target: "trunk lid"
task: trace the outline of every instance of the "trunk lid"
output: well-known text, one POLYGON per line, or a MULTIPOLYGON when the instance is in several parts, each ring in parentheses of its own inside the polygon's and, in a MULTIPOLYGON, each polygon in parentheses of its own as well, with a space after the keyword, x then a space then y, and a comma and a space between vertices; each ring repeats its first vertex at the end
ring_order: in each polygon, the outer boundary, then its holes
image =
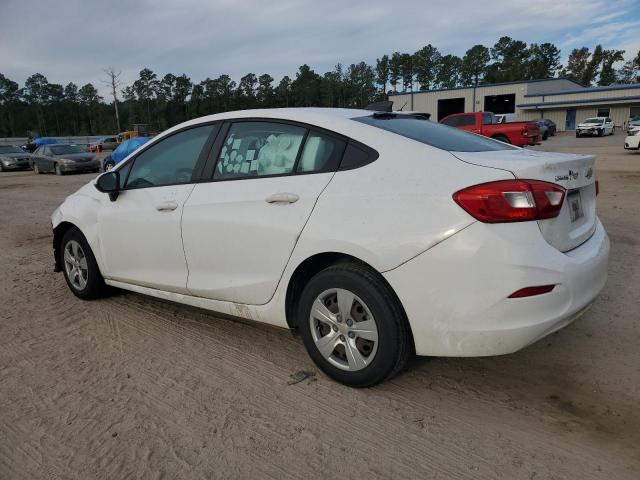
POLYGON ((516 178, 541 180, 560 185, 567 190, 560 214, 555 218, 539 220, 538 224, 542 234, 548 243, 563 252, 576 248, 590 238, 596 227, 595 157, 591 155, 545 152, 520 149, 499 151, 475 152, 450 152, 464 162, 511 172, 516 178))

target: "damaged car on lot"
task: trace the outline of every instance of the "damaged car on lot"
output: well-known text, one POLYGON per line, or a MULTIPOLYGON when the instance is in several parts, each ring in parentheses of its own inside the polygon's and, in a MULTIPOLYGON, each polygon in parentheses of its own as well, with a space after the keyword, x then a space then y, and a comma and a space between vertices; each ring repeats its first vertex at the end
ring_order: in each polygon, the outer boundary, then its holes
POLYGON ((607 117, 594 117, 592 118, 588 118, 579 124, 576 128, 575 132, 576 138, 583 136, 595 136, 614 135, 615 131, 615 125, 611 118, 607 117))
POLYGON ((26 152, 20 147, 12 145, 0 145, 0 172, 6 171, 23 170, 31 169, 31 161, 32 155, 26 152))
POLYGON ((86 149, 81 146, 73 144, 54 144, 52 145, 43 145, 37 148, 33 155, 33 169, 36 174, 52 172, 58 175, 75 172, 92 172, 97 173, 100 169, 100 163, 96 158, 95 154, 86 152, 86 149))
POLYGON ((466 357, 508 354, 523 348, 572 322, 587 310, 606 282, 610 240, 596 214, 597 186, 593 156, 529 151, 402 112, 375 112, 364 110, 299 108, 228 112, 185 122, 150 140, 113 168, 65 199, 52 215, 55 266, 76 296, 88 300, 100 297, 111 286, 298 331, 312 360, 331 378, 355 387, 373 386, 399 372, 413 355, 466 357))

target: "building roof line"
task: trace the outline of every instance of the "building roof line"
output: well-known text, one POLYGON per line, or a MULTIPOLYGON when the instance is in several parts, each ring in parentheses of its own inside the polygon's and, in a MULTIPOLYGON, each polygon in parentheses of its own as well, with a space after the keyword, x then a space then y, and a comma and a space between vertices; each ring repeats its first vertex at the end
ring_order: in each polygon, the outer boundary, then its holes
POLYGON ((584 93, 599 92, 621 90, 636 89, 640 88, 640 83, 635 83, 633 84, 613 85, 609 86, 593 87, 586 87, 581 90, 570 90, 550 92, 549 93, 525 94, 524 97, 552 96, 559 95, 570 95, 584 93))
MULTIPOLYGON (((391 92, 387 93, 388 96, 409 95, 413 94, 414 95, 428 93, 447 91, 451 91, 467 89, 492 87, 497 86, 544 82, 558 80, 567 80, 583 88, 588 88, 576 81, 567 77, 549 77, 549 78, 526 80, 513 81, 494 83, 489 83, 479 84, 476 86, 473 85, 448 88, 423 90, 396 92, 391 92)), ((575 90, 579 92, 583 90, 575 90)))
POLYGON ((591 103, 602 104, 606 104, 612 102, 621 101, 640 100, 640 95, 636 96, 616 97, 606 97, 594 99, 587 99, 571 100, 551 102, 535 102, 527 104, 519 104, 515 107, 522 108, 527 108, 542 109, 546 107, 564 105, 587 104, 591 103))

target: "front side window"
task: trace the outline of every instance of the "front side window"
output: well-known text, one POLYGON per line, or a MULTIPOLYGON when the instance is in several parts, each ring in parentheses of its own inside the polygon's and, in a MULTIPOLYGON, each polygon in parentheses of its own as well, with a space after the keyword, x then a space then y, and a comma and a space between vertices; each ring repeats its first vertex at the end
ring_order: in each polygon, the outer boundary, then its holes
POLYGON ((352 119, 417 141, 443 150, 457 152, 473 152, 507 150, 516 148, 504 143, 441 124, 411 116, 398 114, 398 115, 377 116, 373 115, 352 119))
POLYGON ((18 147, 10 145, 0 145, 0 154, 13 153, 24 153, 24 151, 18 147))
POLYGON ((206 125, 179 132, 157 142, 135 158, 126 183, 126 188, 139 188, 189 183, 201 152, 215 125, 206 125))
POLYGON ((496 124, 498 123, 494 114, 490 113, 483 113, 482 115, 483 125, 489 125, 496 124))
MULTIPOLYGON (((247 121, 232 124, 222 145, 214 172, 213 179, 246 178, 264 176, 289 174, 293 172, 298 155, 306 130, 306 128, 272 122, 255 122, 247 121)), ((312 163, 311 158, 306 165, 312 163)))

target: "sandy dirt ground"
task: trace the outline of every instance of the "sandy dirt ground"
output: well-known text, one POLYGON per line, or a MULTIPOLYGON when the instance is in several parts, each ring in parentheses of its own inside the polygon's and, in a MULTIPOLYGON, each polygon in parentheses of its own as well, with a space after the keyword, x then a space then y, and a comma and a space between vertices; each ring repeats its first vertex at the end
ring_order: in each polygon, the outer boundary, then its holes
POLYGON ((206 312, 124 292, 96 302, 82 302, 70 293, 61 274, 52 272, 50 213, 66 196, 91 179, 90 175, 57 176, 28 173, 0 173, 0 479, 255 478, 570 479, 640 479, 640 154, 622 150, 622 133, 610 138, 577 139, 567 135, 552 138, 538 149, 594 153, 598 156, 599 212, 612 240, 609 282, 591 310, 574 324, 514 355, 477 359, 416 359, 407 372, 376 388, 361 390, 345 388, 317 372, 300 342, 287 331, 220 318, 206 312), (313 372, 313 377, 290 386, 291 376, 301 370, 313 372))

